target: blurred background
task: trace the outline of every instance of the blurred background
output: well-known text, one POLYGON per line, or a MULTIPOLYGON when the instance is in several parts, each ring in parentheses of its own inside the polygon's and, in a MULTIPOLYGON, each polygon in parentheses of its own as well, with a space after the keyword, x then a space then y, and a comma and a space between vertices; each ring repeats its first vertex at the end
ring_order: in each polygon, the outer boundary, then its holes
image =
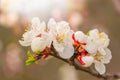
POLYGON ((18 42, 24 32, 25 28, 30 25, 30 22, 33 17, 38 17, 42 20, 46 21, 47 22, 51 17, 56 19, 56 21, 59 21, 64 20, 70 23, 71 28, 75 31, 80 30, 85 32, 85 33, 91 29, 97 28, 101 31, 102 31, 106 32, 111 40, 110 47, 113 57, 110 64, 107 65, 107 72, 111 73, 115 73, 120 72, 120 51, 119 53, 120 47, 120 0, 0 0, 0 80, 99 80, 94 77, 86 73, 80 71, 76 71, 74 68, 59 60, 55 58, 54 58, 47 60, 40 60, 38 65, 25 66, 25 60, 27 59, 27 55, 26 54, 28 49, 31 49, 29 48, 21 47, 18 42))

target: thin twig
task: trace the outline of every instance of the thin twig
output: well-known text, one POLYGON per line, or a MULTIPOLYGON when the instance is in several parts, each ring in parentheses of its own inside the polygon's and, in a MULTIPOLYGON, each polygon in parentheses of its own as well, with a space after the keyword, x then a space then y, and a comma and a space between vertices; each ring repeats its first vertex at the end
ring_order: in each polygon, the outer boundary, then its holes
POLYGON ((41 58, 41 56, 45 54, 50 55, 54 57, 63 61, 63 62, 67 62, 66 63, 71 65, 75 67, 76 70, 80 70, 84 72, 88 73, 93 76, 98 78, 102 78, 104 80, 109 80, 116 79, 120 79, 120 74, 119 73, 117 74, 108 74, 110 73, 102 75, 101 75, 98 73, 89 69, 90 68, 85 68, 78 65, 75 61, 76 55, 73 55, 71 59, 70 57, 69 61, 68 59, 64 59, 62 58, 58 55, 57 54, 57 50, 56 52, 54 48, 53 47, 52 52, 48 53, 43 53, 39 55, 38 56, 37 60, 41 58))

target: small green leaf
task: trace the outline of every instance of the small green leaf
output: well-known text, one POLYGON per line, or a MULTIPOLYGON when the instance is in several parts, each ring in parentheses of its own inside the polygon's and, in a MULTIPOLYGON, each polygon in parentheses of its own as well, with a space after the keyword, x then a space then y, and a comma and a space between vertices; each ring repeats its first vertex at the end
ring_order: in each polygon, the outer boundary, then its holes
POLYGON ((27 66, 32 64, 35 63, 35 60, 29 59, 27 61, 26 59, 26 64, 27 66))
POLYGON ((90 31, 88 31, 86 35, 89 36, 90 34, 89 35, 90 31))
POLYGON ((31 57, 33 57, 34 58, 33 54, 29 51, 27 53, 28 58, 31 57))
POLYGON ((31 53, 30 52, 30 51, 27 52, 28 58, 26 61, 26 64, 27 66, 33 64, 33 63, 37 63, 37 62, 34 57, 35 56, 31 53))

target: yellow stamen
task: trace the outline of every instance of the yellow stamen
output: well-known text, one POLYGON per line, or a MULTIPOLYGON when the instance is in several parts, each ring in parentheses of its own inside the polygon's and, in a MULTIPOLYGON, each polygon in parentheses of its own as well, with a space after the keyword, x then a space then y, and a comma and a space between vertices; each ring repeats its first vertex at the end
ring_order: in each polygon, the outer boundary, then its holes
POLYGON ((24 37, 22 37, 21 40, 24 40, 24 37))
POLYGON ((98 31, 98 36, 101 37, 101 33, 99 32, 98 31))
POLYGON ((58 43, 63 43, 64 35, 65 34, 61 34, 61 35, 56 36, 56 39, 58 43))
POLYGON ((46 33, 48 31, 46 27, 44 30, 46 33))
POLYGON ((94 57, 97 61, 99 58, 100 57, 103 55, 101 53, 97 53, 94 57))
POLYGON ((28 32, 30 30, 26 29, 25 28, 25 32, 28 32))

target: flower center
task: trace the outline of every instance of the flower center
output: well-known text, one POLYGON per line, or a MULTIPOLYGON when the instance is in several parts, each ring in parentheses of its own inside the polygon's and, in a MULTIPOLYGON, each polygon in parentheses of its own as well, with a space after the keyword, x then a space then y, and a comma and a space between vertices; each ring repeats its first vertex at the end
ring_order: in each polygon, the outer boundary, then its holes
POLYGON ((46 28, 43 30, 46 32, 50 31, 46 28))
POLYGON ((63 35, 65 34, 59 34, 61 35, 57 35, 56 38, 57 42, 59 43, 63 43, 63 40, 65 36, 63 35))
POLYGON ((102 53, 97 53, 94 58, 96 59, 94 60, 99 60, 99 57, 103 56, 100 54, 102 53))
POLYGON ((98 31, 98 36, 101 37, 101 33, 99 32, 98 31))

